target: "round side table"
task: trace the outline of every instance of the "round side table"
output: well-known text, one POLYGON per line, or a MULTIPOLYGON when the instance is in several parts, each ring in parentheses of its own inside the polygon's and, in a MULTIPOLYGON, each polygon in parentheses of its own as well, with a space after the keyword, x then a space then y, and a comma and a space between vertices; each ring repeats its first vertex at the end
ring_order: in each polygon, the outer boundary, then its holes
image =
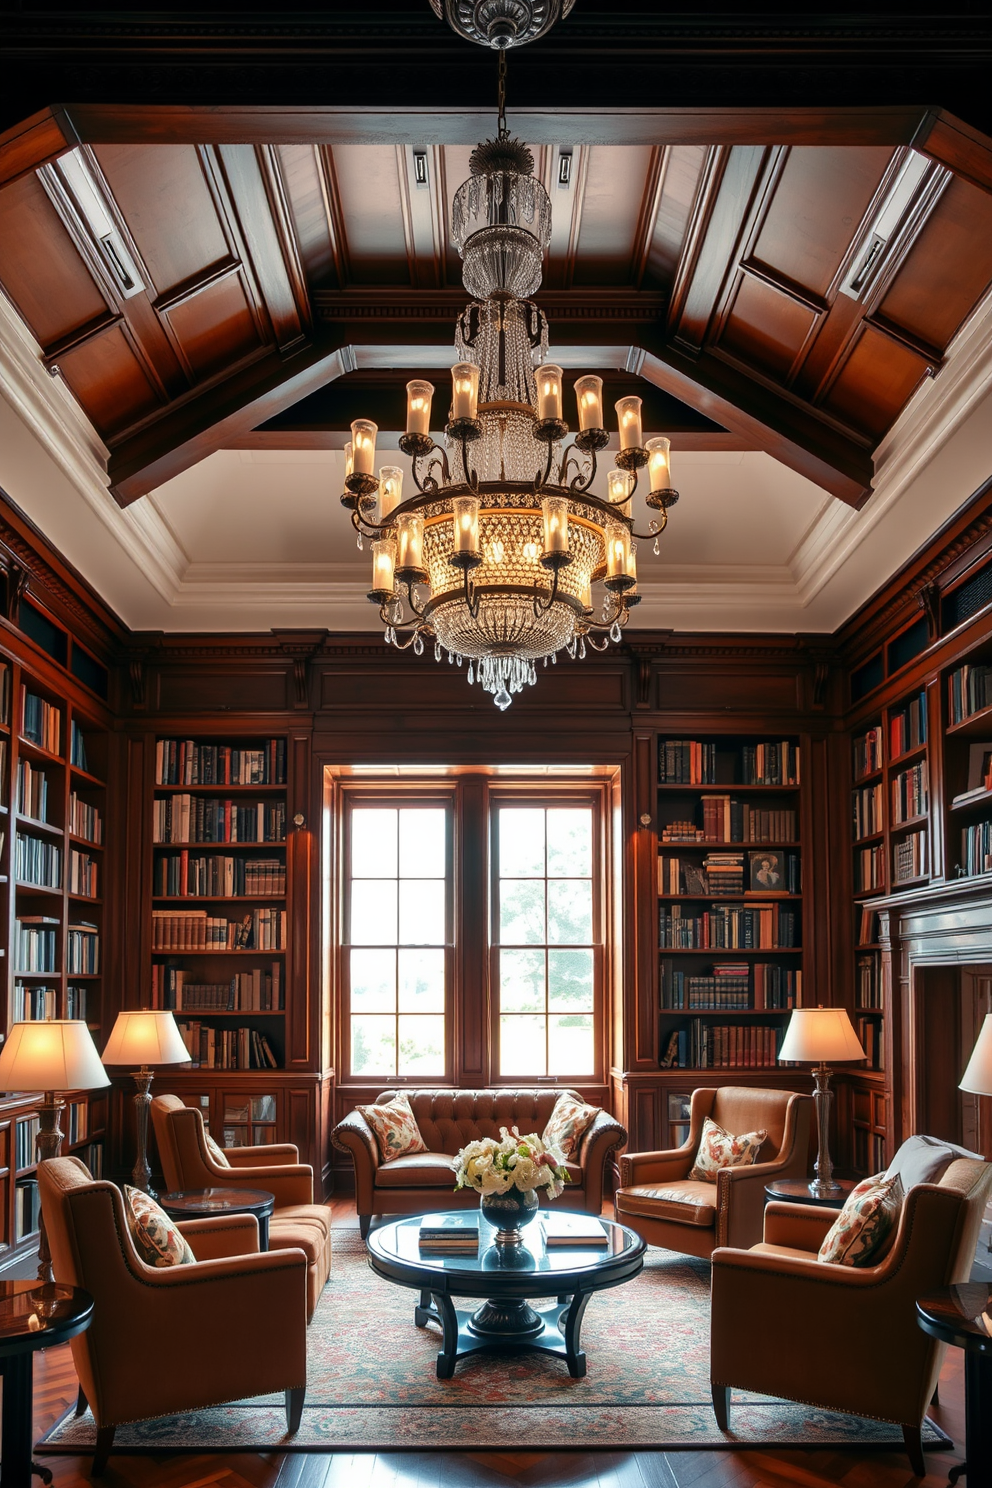
POLYGON ((256 1217, 259 1227, 259 1249, 266 1252, 269 1247, 269 1221, 274 1209, 273 1194, 262 1191, 221 1187, 212 1187, 200 1190, 180 1191, 167 1194, 159 1200, 161 1206, 170 1217, 177 1220, 187 1220, 235 1214, 251 1214, 256 1217))
POLYGON ((855 1186, 855 1182, 848 1180, 836 1180, 841 1192, 835 1196, 820 1196, 810 1193, 808 1182, 803 1180, 777 1180, 765 1185, 765 1194, 769 1200, 812 1205, 817 1207, 842 1208, 847 1198, 855 1186))
POLYGON ((3 1396, 0 1450, 3 1483, 11 1488, 26 1488, 34 1472, 47 1483, 53 1482, 51 1470, 32 1463, 33 1433, 33 1352, 65 1342, 86 1329, 92 1320, 94 1302, 88 1291, 55 1283, 41 1284, 26 1280, 0 1282, 0 1370, 3 1380, 3 1396))
POLYGON ((917 1301, 917 1321, 923 1331, 942 1342, 965 1350, 966 1461, 949 1472, 948 1482, 953 1485, 964 1474, 973 1488, 992 1482, 992 1287, 982 1283, 961 1283, 932 1292, 917 1301))

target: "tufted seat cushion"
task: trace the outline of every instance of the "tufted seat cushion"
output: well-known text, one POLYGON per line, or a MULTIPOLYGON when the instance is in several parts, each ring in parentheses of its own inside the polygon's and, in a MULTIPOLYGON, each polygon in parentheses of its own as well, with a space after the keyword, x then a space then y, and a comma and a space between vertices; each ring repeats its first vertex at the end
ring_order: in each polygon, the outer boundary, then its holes
POLYGON ((649 1184, 627 1187, 617 1191, 615 1198, 617 1212, 620 1217, 627 1215, 649 1218, 670 1219, 683 1223, 701 1227, 713 1227, 716 1211, 714 1201, 716 1192, 713 1184, 705 1181, 684 1179, 668 1184, 649 1184))
POLYGON ((276 1251, 287 1249, 301 1249, 307 1257, 308 1269, 307 1277, 308 1319, 312 1314, 331 1270, 331 1236, 330 1211, 325 1205, 299 1204, 277 1209, 270 1220, 269 1237, 269 1250, 276 1251))

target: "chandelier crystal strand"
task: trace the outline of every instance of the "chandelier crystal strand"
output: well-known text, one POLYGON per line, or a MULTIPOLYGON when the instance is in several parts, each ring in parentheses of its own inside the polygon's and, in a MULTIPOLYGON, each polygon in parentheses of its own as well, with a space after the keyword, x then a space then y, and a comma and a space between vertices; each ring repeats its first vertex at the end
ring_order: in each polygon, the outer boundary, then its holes
POLYGON ((670 488, 668 440, 642 441, 640 398, 624 398, 617 405, 620 443, 606 498, 592 494, 598 454, 610 441, 604 426, 602 378, 589 374, 574 384, 579 431, 568 444, 561 367, 549 361, 547 319, 533 301, 551 232, 551 200, 534 174, 533 154, 501 128, 498 138, 479 145, 470 158, 471 175, 454 196, 452 233, 463 260, 463 283, 473 298, 456 322, 449 417, 441 446, 429 432, 434 386, 420 379, 408 383, 407 420, 399 447, 412 459, 412 492, 398 467, 385 466, 373 476, 376 426, 355 420, 342 498, 358 534, 372 537, 374 573, 369 599, 378 605, 387 643, 423 655, 425 639, 433 641, 435 660, 466 666, 468 681, 491 694, 500 710, 536 679, 536 662, 556 664, 559 651, 577 659, 619 640, 631 610, 639 601, 631 501, 641 470, 651 462, 647 505, 658 515, 646 537, 660 533, 679 494, 670 488), (592 584, 604 589, 601 617, 596 619, 592 584))

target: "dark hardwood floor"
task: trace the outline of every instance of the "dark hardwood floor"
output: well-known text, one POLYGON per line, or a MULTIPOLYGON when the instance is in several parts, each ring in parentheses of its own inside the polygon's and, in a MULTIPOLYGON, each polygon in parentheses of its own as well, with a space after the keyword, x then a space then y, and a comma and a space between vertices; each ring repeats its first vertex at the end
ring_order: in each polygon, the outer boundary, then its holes
MULTIPOLYGON (((539 1452, 247 1453, 223 1457, 213 1454, 114 1455, 101 1483, 108 1488, 325 1488, 504 1488, 508 1483, 527 1488, 722 1488, 905 1488, 944 1488, 950 1468, 961 1460, 961 1453, 927 1453, 928 1476, 915 1478, 903 1453, 834 1448, 804 1450, 611 1452, 570 1450, 539 1452)), ((76 1381, 68 1345, 35 1356, 35 1430, 38 1437, 76 1400, 76 1381)), ((930 1413, 959 1447, 964 1445, 962 1354, 950 1349, 940 1382, 941 1404, 930 1413)), ((89 1457, 48 1456, 42 1459, 53 1471, 55 1488, 81 1488, 89 1483, 89 1457)), ((348 1197, 332 1200, 335 1226, 355 1226, 354 1208, 348 1197)), ((141 1360, 141 1340, 135 1339, 136 1367, 154 1368, 154 1359, 141 1360)))

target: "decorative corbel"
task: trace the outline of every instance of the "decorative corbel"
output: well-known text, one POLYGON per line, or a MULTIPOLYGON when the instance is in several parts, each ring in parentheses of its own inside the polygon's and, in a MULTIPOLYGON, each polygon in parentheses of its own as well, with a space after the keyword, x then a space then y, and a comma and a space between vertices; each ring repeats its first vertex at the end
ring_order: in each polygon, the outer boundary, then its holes
POLYGON ((29 576, 28 570, 12 559, 8 563, 6 575, 6 618, 11 624, 16 624, 20 601, 26 588, 29 576))
POLYGON ((917 597, 919 606, 925 614, 928 630, 928 639, 931 644, 939 638, 941 629, 941 593, 938 584, 932 581, 920 588, 917 597))

